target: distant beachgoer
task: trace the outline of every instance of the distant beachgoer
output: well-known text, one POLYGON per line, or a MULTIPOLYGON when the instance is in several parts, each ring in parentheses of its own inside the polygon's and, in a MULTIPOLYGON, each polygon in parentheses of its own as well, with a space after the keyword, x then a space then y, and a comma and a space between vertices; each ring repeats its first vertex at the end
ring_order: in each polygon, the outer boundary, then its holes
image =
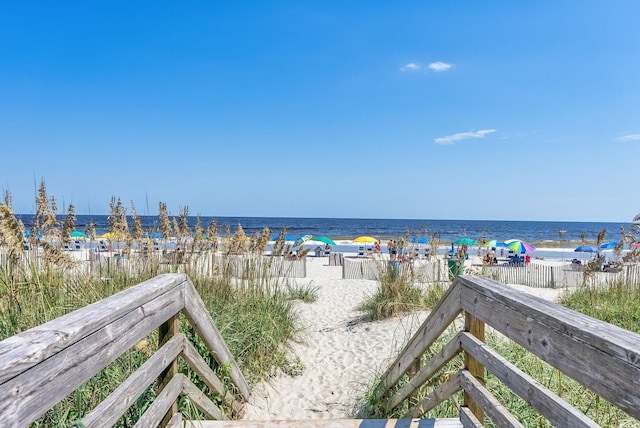
POLYGON ((378 242, 376 242, 374 249, 376 253, 379 253, 381 250, 380 243, 378 242))

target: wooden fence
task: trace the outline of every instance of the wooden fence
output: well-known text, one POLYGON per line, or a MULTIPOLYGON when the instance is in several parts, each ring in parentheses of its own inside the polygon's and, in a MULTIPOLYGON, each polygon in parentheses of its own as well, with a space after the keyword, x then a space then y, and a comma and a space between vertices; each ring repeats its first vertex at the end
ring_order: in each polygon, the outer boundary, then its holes
POLYGON ((0 342, 0 424, 4 427, 24 427, 37 420, 52 407, 157 329, 159 338, 159 349, 146 362, 94 409, 82 419, 82 426, 90 427, 112 426, 151 385, 156 388, 157 396, 137 423, 136 427, 158 426, 163 420, 169 426, 182 426, 182 416, 177 410, 177 400, 181 395, 188 396, 198 409, 210 419, 224 419, 240 415, 250 392, 247 384, 200 297, 188 277, 183 274, 168 274, 159 276, 93 304, 11 337, 0 342), (237 394, 232 394, 200 355, 194 346, 180 330, 179 314, 183 314, 191 327, 198 335, 217 364, 224 366, 237 394), (218 398, 213 399, 204 394, 186 375, 178 371, 178 359, 182 360, 218 398), (224 406, 215 405, 219 400, 224 406))
POLYGON ((478 274, 506 284, 517 284, 540 288, 556 288, 575 287, 583 285, 597 285, 624 284, 631 287, 640 287, 640 264, 635 263, 622 265, 619 272, 588 272, 575 270, 570 263, 554 266, 532 262, 521 266, 485 266, 479 269, 478 274))
POLYGON ((459 276, 400 354, 381 378, 381 386, 388 411, 401 408, 407 409, 403 417, 419 417, 460 391, 464 392, 464 404, 459 409, 462 426, 480 427, 485 421, 485 415, 498 426, 517 427, 523 426, 484 384, 486 370, 532 407, 554 427, 596 427, 596 423, 508 361, 484 343, 485 324, 517 343, 555 368, 635 418, 640 418, 640 335, 627 331, 493 281, 479 276, 459 276), (464 355, 464 367, 444 378, 436 376, 444 365, 460 354, 464 355), (459 332, 438 350, 434 345, 438 338, 450 327, 459 332), (424 384, 426 397, 419 400, 410 400, 424 384), (460 313, 464 313, 464 324, 455 322, 460 313))
MULTIPOLYGON (((131 256, 106 255, 109 253, 83 251, 85 252, 68 252, 70 256, 85 255, 86 259, 75 258, 76 264, 73 268, 65 270, 70 274, 77 273, 88 275, 106 276, 117 272, 121 272, 131 275, 137 275, 144 272, 151 272, 155 274, 175 272, 188 273, 194 276, 214 276, 222 272, 229 272, 233 277, 240 278, 246 277, 254 272, 258 272, 263 276, 294 278, 306 278, 306 259, 296 260, 288 260, 280 256, 252 255, 227 255, 210 251, 187 254, 180 258, 163 256, 160 251, 150 251, 145 254, 138 254, 131 256)), ((19 263, 25 267, 24 272, 29 272, 31 267, 41 271, 45 263, 41 253, 35 250, 25 251, 20 254, 19 263)), ((7 255, 0 249, 0 265, 7 265, 7 255)))
POLYGON ((384 259, 358 258, 344 258, 343 267, 343 279, 355 279, 378 280, 381 273, 386 271, 392 269, 416 282, 423 283, 431 283, 444 281, 448 281, 449 279, 446 263, 443 259, 436 258, 428 260, 415 260, 411 262, 405 262, 391 261, 384 259))

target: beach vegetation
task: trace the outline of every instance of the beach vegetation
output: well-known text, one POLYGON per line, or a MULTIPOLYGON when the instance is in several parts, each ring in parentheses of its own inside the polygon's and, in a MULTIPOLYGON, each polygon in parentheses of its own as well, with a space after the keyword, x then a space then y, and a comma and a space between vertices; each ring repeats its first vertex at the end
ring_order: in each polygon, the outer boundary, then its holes
MULTIPOLYGON (((160 226, 165 242, 176 242, 177 258, 152 248, 150 234, 156 231, 142 229, 134 204, 131 205, 132 227, 127 224, 126 208, 120 199, 113 197, 110 204, 109 227, 113 241, 125 242, 126 248, 109 250, 109 262, 105 267, 93 260, 81 261, 65 251, 62 244, 75 227, 75 210, 71 204, 64 222, 57 221, 57 202, 46 194, 46 187, 43 181, 38 189, 37 206, 29 241, 23 226, 13 213, 10 193, 6 192, 0 206, 0 340, 4 339, 102 299, 165 272, 183 272, 189 275, 250 385, 279 372, 291 375, 299 375, 304 368, 299 359, 291 355, 287 344, 301 340, 302 332, 294 308, 295 300, 312 301, 317 298, 318 287, 290 285, 288 279, 270 275, 271 266, 279 257, 263 257, 271 232, 267 229, 248 237, 240 227, 234 234, 220 237, 214 220, 205 230, 200 221, 192 232, 186 222, 188 207, 182 208, 179 217, 171 219, 164 203, 160 203, 160 226), (136 269, 124 268, 133 248, 137 250, 135 256, 141 262, 136 269), (196 263, 187 263, 195 257, 201 257, 212 264, 205 274, 196 263), (91 269, 78 269, 80 263, 90 263, 91 269), (25 251, 24 244, 29 243, 31 247, 25 251)), ((68 397, 64 399, 37 422, 36 426, 68 426, 100 402, 157 349, 157 333, 153 333, 68 397)), ((149 388, 116 426, 132 426, 155 396, 154 388, 149 388)), ((197 418, 198 411, 189 400, 181 399, 180 410, 197 418)), ((88 224, 86 230, 89 242, 97 240, 95 224, 88 224)), ((192 337, 204 358, 211 358, 202 342, 192 337)), ((185 320, 181 320, 183 330, 195 336, 185 320)), ((225 379, 224 367, 217 367, 220 378, 225 379)), ((104 258, 103 254, 89 253, 92 258, 104 258)))
POLYGON ((415 311, 425 309, 425 302, 421 288, 412 281, 410 273, 407 269, 401 269, 401 262, 391 262, 379 265, 379 276, 378 285, 373 295, 364 301, 357 309, 365 312, 369 320, 379 320, 401 315, 415 311))
POLYGON ((315 302, 318 298, 319 292, 319 286, 315 286, 312 284, 305 285, 295 284, 286 284, 286 292, 289 299, 294 300, 300 300, 305 303, 311 303, 315 302))

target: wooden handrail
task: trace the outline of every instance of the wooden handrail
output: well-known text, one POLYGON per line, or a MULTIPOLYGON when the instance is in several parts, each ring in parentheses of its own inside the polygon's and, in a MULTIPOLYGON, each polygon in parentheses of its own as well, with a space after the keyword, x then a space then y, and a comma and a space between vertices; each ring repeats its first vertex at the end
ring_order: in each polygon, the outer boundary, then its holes
POLYGON ((105 426, 117 421, 144 390, 155 382, 159 387, 159 394, 142 418, 142 427, 170 423, 176 411, 176 400, 179 395, 197 396, 197 405, 215 416, 226 417, 205 395, 196 393, 193 385, 184 375, 177 372, 177 359, 180 354, 188 366, 197 361, 197 352, 179 330, 178 315, 183 312, 218 364, 229 367, 231 380, 240 393, 240 398, 231 397, 206 364, 195 363, 194 373, 204 376, 203 381, 221 396, 238 414, 251 391, 190 279, 185 274, 165 274, 61 317, 11 337, 0 342, 0 418, 3 426, 23 427, 33 422, 153 331, 159 329, 160 348, 156 353, 82 420, 86 426, 105 426))
POLYGON ((521 426, 483 385, 484 370, 490 372, 555 426, 566 427, 593 427, 598 425, 579 410, 570 405, 485 345, 481 332, 484 325, 488 326, 523 346, 527 350, 635 418, 640 418, 640 390, 636 387, 640 382, 640 335, 578 313, 562 306, 513 289, 487 278, 463 275, 459 276, 400 354, 383 375, 380 382, 389 412, 397 409, 426 383, 432 384, 436 382, 432 377, 451 359, 461 353, 465 353, 465 366, 471 370, 461 369, 440 386, 436 385, 429 395, 410 409, 406 416, 416 417, 425 413, 443 400, 462 390, 470 407, 460 407, 460 419, 470 426, 483 422, 484 414, 500 426, 521 426), (460 326, 454 319, 462 311, 465 315, 465 327, 435 354, 431 348, 442 333, 451 325, 460 326), (434 354, 416 374, 408 370, 414 360, 423 358, 426 352, 434 354), (403 387, 395 387, 401 378, 403 387))

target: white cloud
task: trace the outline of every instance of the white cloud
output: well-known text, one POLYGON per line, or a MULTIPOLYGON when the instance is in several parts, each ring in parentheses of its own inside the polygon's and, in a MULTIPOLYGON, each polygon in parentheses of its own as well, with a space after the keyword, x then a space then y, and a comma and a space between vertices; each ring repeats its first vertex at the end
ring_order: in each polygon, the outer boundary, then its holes
POLYGON ((401 71, 405 72, 410 71, 416 71, 422 68, 421 67, 421 66, 415 63, 409 63, 401 67, 401 71))
POLYGON ((442 62, 440 61, 436 61, 438 62, 429 63, 428 68, 436 72, 443 72, 448 70, 454 65, 447 63, 442 62))
POLYGON ((457 141, 472 138, 484 138, 484 136, 497 131, 494 129, 489 129, 487 130, 483 130, 467 132, 459 133, 444 137, 436 138, 435 141, 438 144, 451 144, 457 141))
POLYGON ((631 141, 640 140, 640 134, 632 134, 618 138, 618 140, 623 141, 631 141))

